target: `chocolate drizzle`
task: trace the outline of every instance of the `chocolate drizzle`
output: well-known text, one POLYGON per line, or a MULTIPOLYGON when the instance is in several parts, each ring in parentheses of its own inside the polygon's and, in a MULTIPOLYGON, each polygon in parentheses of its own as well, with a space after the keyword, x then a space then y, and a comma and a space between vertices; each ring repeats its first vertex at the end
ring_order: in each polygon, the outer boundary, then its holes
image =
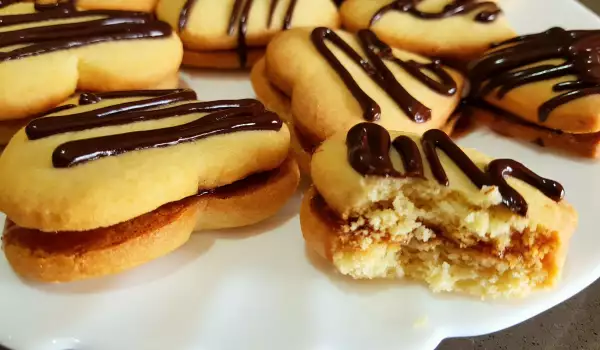
POLYGON ((235 132, 255 130, 280 130, 282 121, 273 113, 266 111, 263 105, 255 100, 226 100, 207 102, 189 102, 195 100, 195 93, 190 90, 162 90, 154 91, 115 92, 100 94, 86 94, 83 101, 97 103, 103 99, 138 96, 150 98, 113 105, 86 112, 37 119, 31 122, 25 129, 26 134, 31 141, 59 134, 102 127, 127 124, 141 121, 156 120, 195 113, 210 113, 203 117, 187 123, 167 128, 130 132, 67 142, 58 146, 54 151, 52 157, 54 167, 59 168, 71 167, 90 161, 123 153, 151 148, 169 147, 183 143, 191 142, 211 136, 235 132))
MULTIPOLYGON (((249 16, 254 0, 235 0, 229 20, 227 34, 232 37, 235 33, 237 28, 237 45, 236 50, 240 61, 240 65, 243 69, 246 66, 248 57, 248 48, 246 39, 249 16)), ((197 0, 186 0, 180 14, 178 26, 180 32, 184 30, 187 25, 192 9, 197 0)), ((291 0, 286 11, 282 27, 282 31, 290 28, 297 0, 291 0)), ((267 28, 271 27, 274 14, 280 0, 270 0, 269 11, 267 22, 267 28)))
POLYGON ((408 13, 418 18, 426 20, 442 19, 458 15, 464 15, 480 9, 483 9, 473 17, 478 22, 487 23, 495 21, 498 16, 502 11, 495 2, 491 1, 465 0, 455 0, 448 4, 440 12, 425 12, 421 11, 416 7, 424 0, 397 0, 380 8, 372 17, 370 21, 370 26, 374 25, 384 15, 389 12, 395 11, 408 13))
MULTIPOLYGON (((433 129, 426 132, 421 139, 423 151, 436 181, 445 187, 450 185, 448 177, 438 154, 437 148, 443 151, 470 180, 479 190, 485 186, 497 186, 502 197, 502 203, 512 211, 523 216, 527 215, 528 206, 524 198, 506 182, 505 177, 510 176, 521 180, 536 188, 554 201, 560 201, 564 195, 564 189, 559 183, 539 176, 517 161, 506 159, 492 160, 483 172, 442 130, 433 129)), ((368 123, 361 123, 351 128, 347 135, 346 143, 348 150, 348 160, 353 169, 366 176, 415 177, 423 177, 424 171, 423 159, 417 145, 409 136, 399 136, 391 143, 390 135, 386 129, 376 124, 368 123), (403 161, 405 173, 401 173, 394 168, 389 153, 392 144, 403 161)))
POLYGON ((386 65, 384 61, 395 63, 416 79, 438 93, 448 96, 454 95, 458 89, 454 80, 441 65, 439 60, 428 63, 420 63, 412 60, 404 61, 394 56, 391 48, 383 42, 370 30, 359 30, 358 39, 367 56, 366 60, 331 29, 322 27, 313 30, 311 34, 311 40, 319 52, 329 63, 348 88, 363 110, 363 118, 368 121, 377 121, 381 115, 381 107, 361 89, 359 85, 326 45, 327 40, 339 48, 349 58, 361 67, 365 73, 389 95, 411 120, 417 123, 427 122, 431 117, 431 110, 407 92, 386 65), (428 71, 435 75, 437 79, 430 78, 424 71, 428 71))
POLYGON ((60 50, 70 49, 108 41, 123 40, 130 40, 146 38, 163 38, 171 35, 172 30, 168 24, 155 19, 150 14, 126 11, 106 10, 76 11, 73 1, 62 1, 52 4, 35 4, 36 13, 0 16, 0 28, 15 25, 38 24, 45 21, 80 18, 95 18, 81 22, 57 24, 49 23, 45 25, 6 31, 0 35, 0 49, 16 45, 25 45, 9 51, 0 52, 0 62, 19 59, 60 50))
POLYGON ((553 110, 567 103, 577 99, 595 94, 600 94, 600 30, 583 31, 585 30, 567 31, 561 28, 552 28, 547 31, 537 34, 523 36, 512 39, 499 44, 486 55, 472 64, 469 71, 472 87, 471 98, 478 99, 495 92, 497 97, 501 99, 510 91, 524 85, 541 81, 575 75, 577 79, 560 83, 554 85, 552 91, 562 93, 550 99, 538 107, 538 121, 542 123, 547 121, 553 110), (553 59, 563 59, 565 63, 555 64, 545 64, 530 66, 536 63, 553 59))

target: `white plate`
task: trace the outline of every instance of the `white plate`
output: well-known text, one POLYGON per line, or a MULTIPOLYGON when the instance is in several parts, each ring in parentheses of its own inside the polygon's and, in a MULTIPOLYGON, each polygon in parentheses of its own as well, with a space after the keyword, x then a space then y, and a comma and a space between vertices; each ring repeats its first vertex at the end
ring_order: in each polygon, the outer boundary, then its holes
MULTIPOLYGON (((521 160, 540 173, 561 181, 567 189, 567 197, 580 212, 580 226, 572 241, 562 283, 552 292, 539 293, 527 299, 513 302, 484 302, 459 296, 433 294, 419 284, 407 282, 358 282, 333 274, 328 265, 306 250, 300 232, 297 214, 300 195, 296 196, 279 215, 266 223, 248 229, 198 233, 178 251, 132 271, 113 277, 64 285, 36 285, 23 282, 15 276, 2 256, 0 260, 0 343, 18 350, 56 350, 77 349, 98 350, 197 349, 281 349, 382 350, 393 349, 432 350, 445 337, 475 335, 496 331, 523 321, 569 298, 600 276, 600 238, 596 222, 600 205, 600 164, 556 156, 539 148, 517 143, 482 130, 461 140, 461 144, 478 148, 496 157, 511 157, 521 160)), ((564 0, 507 0, 502 3, 510 19, 520 33, 539 31, 557 25, 569 28, 599 28, 600 20, 576 2, 564 0)), ((189 71, 182 74, 202 100, 254 96, 245 73, 207 73, 189 71)))

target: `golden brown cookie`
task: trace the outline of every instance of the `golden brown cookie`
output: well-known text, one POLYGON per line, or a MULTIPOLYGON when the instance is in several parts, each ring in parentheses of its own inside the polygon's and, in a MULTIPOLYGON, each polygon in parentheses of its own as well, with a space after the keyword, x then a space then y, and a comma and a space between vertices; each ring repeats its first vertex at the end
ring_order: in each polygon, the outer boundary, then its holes
POLYGON ((463 59, 470 59, 477 56, 489 48, 492 43, 503 41, 515 36, 496 1, 470 0, 349 0, 344 2, 340 11, 344 27, 353 32, 369 28, 375 32, 382 40, 391 45, 432 57, 447 57, 463 59))
POLYGON ((261 221, 273 215, 293 195, 299 180, 297 164, 288 158, 289 146, 289 132, 281 120, 256 100, 228 100, 205 102, 196 101, 193 90, 145 90, 101 93, 85 93, 30 123, 13 137, 0 158, 0 210, 21 229, 14 240, 5 241, 5 246, 12 244, 14 255, 6 254, 11 264, 21 266, 26 270, 38 265, 36 258, 51 262, 23 275, 38 279, 62 281, 94 276, 131 267, 168 252, 184 242, 196 225, 201 229, 244 226, 261 221), (67 250, 56 254, 49 248, 37 255, 36 242, 18 240, 19 235, 37 235, 45 237, 73 237, 73 246, 68 242, 57 242, 67 250), (113 236, 121 237, 118 243, 103 245, 98 252, 96 241, 77 243, 84 233, 95 235, 108 236, 101 242, 114 241, 113 236), (182 223, 162 209, 172 204, 186 213, 182 223), (88 251, 90 256, 89 272, 81 272, 82 264, 86 265, 88 251), (169 233, 162 244, 162 229, 169 233), (79 254, 71 254, 69 248, 78 249, 79 254))
POLYGON ((600 38, 600 31, 567 31, 560 28, 553 28, 545 32, 520 37, 501 44, 470 64, 469 73, 472 82, 471 105, 477 110, 482 120, 503 134, 528 141, 534 141, 545 146, 559 149, 587 157, 595 157, 599 156, 600 110, 600 65, 597 43, 600 38))
POLYGON ((3 32, 0 38, 0 113, 0 121, 27 118, 47 110, 62 103, 77 90, 104 91, 146 89, 152 88, 171 78, 177 73, 182 57, 182 43, 168 24, 154 19, 152 15, 138 12, 101 10, 79 11, 69 2, 62 2, 58 5, 47 5, 28 2, 16 2, 0 8, 0 18, 3 32))
POLYGON ((208 0, 160 0, 156 10, 158 18, 167 22, 178 29, 186 49, 185 64, 199 67, 232 68, 249 67, 259 59, 263 49, 274 35, 284 30, 297 27, 311 27, 323 25, 337 28, 340 24, 338 12, 335 5, 329 0, 208 0))
POLYGON ((477 151, 459 148, 443 131, 433 129, 421 136, 399 132, 389 132, 377 124, 363 123, 355 126, 347 133, 339 134, 324 142, 314 154, 311 167, 314 186, 304 197, 300 217, 303 234, 308 246, 330 261, 342 273, 357 279, 410 277, 425 282, 435 291, 456 291, 484 297, 507 297, 522 296, 536 289, 555 285, 560 275, 569 239, 577 225, 577 212, 563 199, 564 191, 560 184, 540 177, 518 162, 508 159, 492 160, 477 151))
MULTIPOLYGON (((398 129, 421 133, 430 128, 443 128, 458 105, 465 81, 459 73, 440 64, 411 53, 390 47, 380 41, 372 32, 365 30, 356 35, 324 28, 310 29, 295 29, 278 35, 268 46, 264 64, 259 64, 253 68, 251 79, 259 100, 293 124, 293 149, 300 159, 308 159, 313 150, 324 140, 335 133, 347 130, 355 124, 369 120, 391 129, 398 129)), ((305 170, 304 161, 300 160, 301 168, 305 170)))

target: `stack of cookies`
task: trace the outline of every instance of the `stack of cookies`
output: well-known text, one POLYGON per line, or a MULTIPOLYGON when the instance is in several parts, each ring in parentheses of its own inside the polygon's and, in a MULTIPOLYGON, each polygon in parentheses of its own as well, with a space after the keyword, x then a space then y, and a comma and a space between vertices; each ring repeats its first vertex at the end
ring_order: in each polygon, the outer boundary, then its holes
POLYGON ((332 263, 339 272, 357 279, 408 277, 425 282, 435 291, 453 291, 485 297, 514 297, 557 284, 570 238, 577 225, 577 213, 564 199, 564 187, 513 159, 492 159, 476 151, 459 148, 451 138, 462 120, 474 120, 503 134, 586 157, 600 156, 600 31, 554 29, 517 38, 496 1, 468 0, 138 0, 134 1, 92 0, 35 2, 0 0, 0 101, 0 144, 8 144, 0 159, 0 208, 8 217, 2 244, 8 261, 19 276, 40 281, 61 282, 113 274, 157 258, 184 244, 194 230, 247 226, 272 217, 296 191, 301 171, 313 184, 305 193, 299 217, 306 244, 332 263), (179 65, 217 69, 251 69, 251 82, 258 99, 198 101, 193 91, 177 87, 179 65))

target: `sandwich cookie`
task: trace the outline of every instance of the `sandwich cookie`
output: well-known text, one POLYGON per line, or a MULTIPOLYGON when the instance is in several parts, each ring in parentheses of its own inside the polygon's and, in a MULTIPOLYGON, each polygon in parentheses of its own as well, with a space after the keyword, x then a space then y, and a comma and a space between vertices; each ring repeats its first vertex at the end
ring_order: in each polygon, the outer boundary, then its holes
POLYGON ((264 48, 275 34, 294 27, 309 27, 322 26, 339 27, 340 21, 337 8, 331 0, 222 0, 218 1, 208 0, 160 0, 156 12, 159 18, 169 23, 178 30, 185 47, 184 64, 197 67, 218 68, 240 68, 251 67, 264 53, 264 48))
POLYGON ((270 217, 295 193, 299 178, 297 164, 288 158, 289 132, 280 119, 256 100, 226 100, 206 102, 197 101, 194 92, 189 90, 142 90, 134 91, 81 94, 78 98, 32 121, 12 138, 0 158, 0 211, 6 213, 8 225, 3 237, 3 246, 7 259, 17 274, 26 278, 49 282, 61 282, 111 274, 128 269, 170 252, 185 243, 194 229, 212 229, 250 225, 270 217))
POLYGON ((479 59, 471 63, 469 73, 472 84, 470 103, 475 109, 475 117, 501 134, 584 157, 595 158, 600 157, 600 30, 566 30, 559 28, 552 28, 545 32, 519 37, 502 43, 492 49, 479 59))
POLYGON ((319 144, 335 133, 346 131, 356 124, 366 121, 375 122, 387 128, 421 133, 432 128, 444 128, 460 102, 464 81, 461 74, 441 64, 440 60, 431 60, 410 52, 391 47, 381 41, 375 33, 369 30, 361 30, 356 35, 323 27, 312 29, 300 28, 281 33, 269 44, 264 61, 254 67, 251 78, 257 96, 268 108, 275 111, 284 119, 293 124, 293 148, 300 162, 301 168, 308 173, 310 155, 319 144))
POLYGON ((443 131, 432 129, 420 136, 403 132, 388 131, 375 123, 362 123, 325 141, 314 154, 311 169, 314 186, 306 194, 303 200, 300 216, 303 235, 309 247, 331 262, 338 271, 355 279, 392 278, 406 277, 425 282, 433 291, 460 292, 482 297, 520 297, 538 289, 556 285, 563 265, 569 240, 577 224, 577 212, 563 199, 564 190, 559 183, 539 176, 519 162, 509 159, 492 159, 474 150, 461 149, 443 131))

